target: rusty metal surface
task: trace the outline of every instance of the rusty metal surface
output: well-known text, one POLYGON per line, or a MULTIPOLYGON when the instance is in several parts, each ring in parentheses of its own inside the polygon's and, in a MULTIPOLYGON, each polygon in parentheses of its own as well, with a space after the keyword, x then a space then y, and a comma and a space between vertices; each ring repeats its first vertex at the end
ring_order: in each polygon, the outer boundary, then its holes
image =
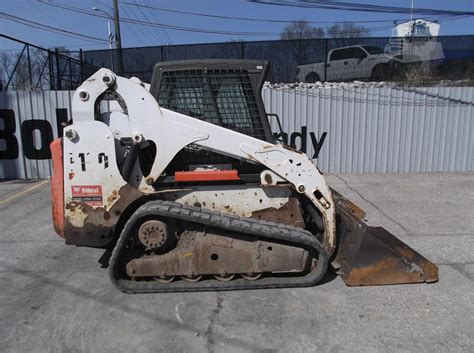
POLYGON ((353 215, 359 219, 363 220, 364 219, 366 214, 364 210, 359 207, 351 201, 346 198, 335 190, 331 188, 331 191, 333 195, 333 197, 336 203, 339 203, 342 208, 342 203, 346 209, 350 210, 350 211, 353 215))
POLYGON ((65 236, 66 244, 97 247, 102 247, 107 245, 113 238, 115 228, 123 212, 135 201, 144 195, 129 184, 127 184, 108 197, 118 198, 109 211, 102 207, 93 207, 83 202, 73 202, 66 203, 65 207, 69 211, 65 219, 65 236))
POLYGON ((335 193, 334 197, 338 219, 338 251, 332 266, 338 267, 338 272, 348 286, 365 285, 375 285, 398 284, 426 282, 436 282, 438 278, 438 267, 383 228, 369 226, 358 217, 357 212, 353 212, 353 204, 345 198, 341 198, 339 194, 335 193))
POLYGON ((138 233, 138 237, 140 241, 144 246, 146 248, 154 249, 163 246, 167 237, 167 235, 170 231, 168 228, 167 224, 159 220, 152 219, 143 223, 139 228, 138 233))
MULTIPOLYGON (((269 187, 269 188, 257 190, 257 194, 247 192, 246 189, 238 190, 230 190, 212 191, 205 189, 198 191, 189 189, 177 190, 172 190, 168 193, 155 194, 155 198, 174 199, 184 204, 199 205, 204 208, 215 209, 222 212, 256 218, 300 227, 304 227, 304 222, 297 199, 291 196, 290 188, 283 188, 269 187)), ((66 203, 65 207, 67 211, 65 219, 65 238, 67 244, 98 247, 106 246, 113 238, 115 227, 125 209, 138 199, 144 196, 144 194, 127 184, 118 190, 113 190, 107 198, 107 204, 114 204, 108 212, 104 207, 94 207, 86 203, 73 201, 66 203)))
POLYGON ((273 207, 255 211, 252 212, 251 217, 256 218, 260 220, 264 220, 276 222, 303 228, 305 227, 305 224, 302 213, 301 208, 298 202, 295 197, 290 197, 287 203, 279 208, 275 208, 273 207))
POLYGON ((127 264, 127 274, 131 277, 158 277, 165 278, 171 276, 181 276, 192 277, 204 275, 216 275, 226 279, 233 274, 245 274, 302 272, 307 266, 308 254, 304 249, 266 241, 257 240, 253 238, 233 235, 222 231, 210 233, 202 231, 184 231, 176 247, 169 252, 162 255, 145 255, 131 261, 127 264))
POLYGON ((286 185, 259 187, 253 187, 232 185, 232 188, 223 188, 219 186, 193 186, 186 189, 169 190, 168 192, 162 192, 159 197, 168 200, 176 201, 186 205, 201 207, 225 213, 271 221, 304 228, 304 221, 298 200, 293 195, 292 189, 286 185))

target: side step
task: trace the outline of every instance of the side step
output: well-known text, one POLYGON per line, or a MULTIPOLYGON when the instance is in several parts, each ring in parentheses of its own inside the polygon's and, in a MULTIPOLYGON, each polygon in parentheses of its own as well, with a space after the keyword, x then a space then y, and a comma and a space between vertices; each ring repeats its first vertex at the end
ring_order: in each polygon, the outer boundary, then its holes
POLYGON ((438 267, 383 228, 369 226, 363 221, 364 213, 361 209, 332 189, 338 222, 337 226, 338 244, 337 254, 333 262, 333 266, 348 286, 363 286, 396 284, 419 283, 425 282, 429 283, 438 281, 438 267))

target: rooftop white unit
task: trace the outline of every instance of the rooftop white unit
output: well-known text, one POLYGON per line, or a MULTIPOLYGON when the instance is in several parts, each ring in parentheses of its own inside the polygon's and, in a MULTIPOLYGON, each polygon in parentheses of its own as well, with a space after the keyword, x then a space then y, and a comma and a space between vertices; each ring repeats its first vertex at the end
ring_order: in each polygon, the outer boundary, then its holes
POLYGON ((440 29, 440 24, 433 22, 421 19, 412 20, 398 24, 393 28, 392 33, 392 37, 403 37, 405 38, 410 37, 424 37, 422 38, 431 37, 437 37, 439 33, 440 29))
POLYGON ((394 56, 397 61, 408 63, 409 62, 420 62, 444 59, 444 56, 441 43, 436 40, 440 30, 440 26, 438 23, 420 19, 414 19, 400 24, 396 24, 392 31, 392 35, 389 42, 385 47, 385 52, 390 55, 394 56))

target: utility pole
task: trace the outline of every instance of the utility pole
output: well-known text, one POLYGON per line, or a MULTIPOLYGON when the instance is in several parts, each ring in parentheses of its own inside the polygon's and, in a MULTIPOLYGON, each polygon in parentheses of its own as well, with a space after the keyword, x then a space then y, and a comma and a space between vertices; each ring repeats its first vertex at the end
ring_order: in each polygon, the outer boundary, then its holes
POLYGON ((123 65, 122 48, 121 41, 120 26, 119 13, 118 4, 118 0, 113 0, 114 19, 115 29, 115 37, 116 49, 118 52, 118 67, 117 69, 119 74, 123 74, 123 65))
MULTIPOLYGON (((115 70, 114 60, 113 45, 114 40, 115 42, 115 37, 112 33, 111 28, 111 23, 108 19, 107 23, 108 31, 108 39, 110 55, 110 61, 112 70, 115 70)), ((96 11, 101 12, 107 16, 107 17, 115 22, 115 19, 107 12, 97 7, 92 7, 92 10, 96 11)))
POLYGON ((112 34, 111 27, 111 22, 109 21, 107 21, 108 29, 108 34, 109 50, 110 54, 111 66, 112 70, 115 70, 114 66, 113 53, 113 47, 114 35, 112 34))

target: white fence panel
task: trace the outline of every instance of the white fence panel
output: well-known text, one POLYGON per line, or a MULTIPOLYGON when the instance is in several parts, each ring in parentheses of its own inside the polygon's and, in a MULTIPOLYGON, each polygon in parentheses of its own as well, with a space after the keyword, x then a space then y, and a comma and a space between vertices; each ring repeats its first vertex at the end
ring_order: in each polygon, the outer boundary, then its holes
MULTIPOLYGON (((307 143, 307 153, 312 157, 314 153, 314 143, 311 143, 311 133, 319 139, 323 133, 327 132, 326 140, 318 157, 317 164, 323 172, 340 173, 430 172, 474 171, 474 87, 433 87, 425 88, 374 87, 290 88, 278 88, 264 87, 263 96, 267 112, 278 114, 282 122, 283 129, 288 135, 288 142, 296 142, 296 147, 301 149, 301 143, 307 143), (301 139, 291 139, 292 133, 301 133, 302 129, 308 134, 301 139)), ((272 120, 272 130, 277 131, 277 123, 272 120)))
MULTIPOLYGON (((316 151, 326 132, 326 136, 316 162, 323 172, 339 173, 431 172, 474 171, 474 87, 441 87, 419 88, 369 87, 301 88, 280 88, 264 87, 262 94, 267 112, 279 114, 287 143, 305 151, 312 158, 317 155, 316 151)), ((23 91, 19 92, 0 92, 0 179, 21 178, 27 179, 46 178, 52 174, 49 153, 49 141, 62 134, 60 124, 71 118, 71 105, 72 91, 23 91)), ((278 132, 277 123, 272 118, 272 130, 278 132)))

